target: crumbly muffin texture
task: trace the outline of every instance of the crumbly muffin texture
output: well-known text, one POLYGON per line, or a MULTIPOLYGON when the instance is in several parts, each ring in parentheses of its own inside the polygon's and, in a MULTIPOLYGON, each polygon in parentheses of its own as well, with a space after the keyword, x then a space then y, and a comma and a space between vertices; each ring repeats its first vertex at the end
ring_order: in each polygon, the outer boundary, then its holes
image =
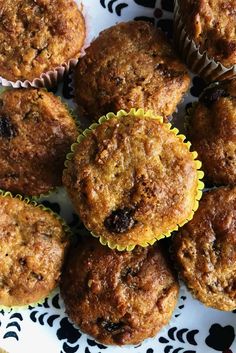
POLYGON ((29 195, 37 195, 47 192, 53 188, 62 184, 62 173, 66 156, 70 149, 71 144, 75 141, 78 134, 76 124, 66 108, 58 98, 52 94, 42 89, 15 89, 6 91, 0 95, 0 188, 14 192, 29 195))
POLYGON ((85 26, 83 17, 76 4, 73 0, 0 0, 0 75, 6 79, 14 81, 19 80, 32 80, 39 77, 43 73, 52 70, 66 62, 70 59, 78 57, 84 41, 85 33, 85 26))
POLYGON ((169 126, 151 118, 138 117, 131 114, 120 118, 113 118, 101 124, 82 141, 76 145, 74 153, 63 176, 63 182, 81 219, 89 230, 98 236, 103 236, 108 242, 123 246, 134 245, 141 245, 147 242, 153 241, 161 235, 173 230, 179 224, 185 221, 192 213, 198 189, 198 180, 195 161, 187 146, 173 132, 169 130, 169 126))
POLYGON ((140 21, 134 21, 126 23, 120 23, 100 33, 99 37, 92 42, 90 46, 86 51, 86 55, 80 60, 75 71, 75 87, 76 101, 78 105, 81 117, 95 120, 105 113, 112 112, 116 112, 121 109, 129 110, 132 108, 137 108, 152 109, 155 113, 166 117, 170 115, 175 111, 176 107, 189 87, 190 79, 186 68, 176 56, 172 48, 162 32, 150 24, 140 21))
POLYGON ((7 196, 0 196, 0 266, 1 270, 0 277, 0 305, 9 306, 21 306, 36 302, 47 296, 56 286, 58 283, 64 258, 65 251, 68 245, 68 237, 60 221, 52 214, 18 199, 7 196))
POLYGON ((68 257, 68 261, 63 271, 61 285, 61 292, 64 299, 67 313, 71 319, 84 331, 103 343, 120 345, 127 344, 136 344, 148 337, 154 336, 170 319, 177 301, 179 287, 176 278, 169 265, 160 247, 137 248, 132 252, 121 252, 115 251, 101 245, 98 240, 91 237, 87 237, 80 241, 79 245, 71 250, 68 257))
POLYGON ((200 51, 202 52, 206 51, 209 57, 214 59, 227 67, 230 67, 236 64, 236 38, 235 25, 236 5, 235 0, 230 0, 226 1, 222 0, 178 0, 178 4, 180 9, 182 19, 185 25, 186 30, 189 35, 199 47, 200 51))
POLYGON ((229 187, 216 189, 206 193, 200 202, 199 208, 195 214, 193 220, 184 226, 177 235, 173 237, 173 253, 181 275, 192 292, 196 297, 206 305, 222 310, 233 311, 236 307, 236 187, 230 188, 229 187))
POLYGON ((223 185, 236 185, 236 79, 207 88, 202 95, 199 101, 194 107, 190 115, 188 136, 192 144, 192 148, 198 152, 199 158, 202 162, 207 184, 223 185))

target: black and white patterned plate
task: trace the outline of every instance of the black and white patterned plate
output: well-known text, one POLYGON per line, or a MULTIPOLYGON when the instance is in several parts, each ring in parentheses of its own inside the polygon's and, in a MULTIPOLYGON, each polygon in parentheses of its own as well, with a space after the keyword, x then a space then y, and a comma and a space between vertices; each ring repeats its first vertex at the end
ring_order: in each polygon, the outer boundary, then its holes
MULTIPOLYGON (((144 341, 141 345, 122 347, 105 346, 96 342, 90 337, 80 332, 69 320, 65 313, 64 305, 57 290, 40 305, 23 310, 17 311, 0 309, 0 347, 11 353, 35 353, 39 352, 60 353, 129 353, 214 353, 218 352, 229 353, 236 353, 236 312, 223 312, 206 307, 192 297, 182 284, 178 306, 169 325, 162 330, 155 338, 144 341)), ((88 32, 87 45, 101 30, 118 22, 134 19, 143 19, 151 22, 165 31, 171 39, 172 34, 173 0, 77 0, 78 4, 82 2, 88 26, 88 32)), ((72 227, 82 227, 79 223, 78 217, 74 213, 64 190, 59 190, 42 202, 47 206, 60 213, 72 227)), ((174 123, 181 126, 182 117, 189 103, 196 100, 205 85, 201 79, 193 76, 190 91, 183 103, 178 108, 178 112, 174 116, 174 123)), ((74 107, 71 94, 70 81, 68 77, 53 92, 62 97, 70 107, 74 107)))

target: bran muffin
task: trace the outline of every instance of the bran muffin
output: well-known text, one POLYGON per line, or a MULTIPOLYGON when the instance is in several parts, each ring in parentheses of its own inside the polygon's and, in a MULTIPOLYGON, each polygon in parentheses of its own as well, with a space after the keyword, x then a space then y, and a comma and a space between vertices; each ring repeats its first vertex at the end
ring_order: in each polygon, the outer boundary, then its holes
POLYGON ((41 76, 41 74, 54 69, 71 59, 78 57, 85 38, 85 26, 83 17, 76 4, 73 0, 0 0, 0 76, 12 81, 21 80, 32 80, 41 76))
POLYGON ((84 224, 95 236, 99 236, 102 243, 106 243, 112 248, 116 247, 121 250, 127 249, 131 250, 135 245, 146 245, 168 234, 180 224, 185 222, 192 217, 193 211, 197 207, 196 200, 199 196, 198 164, 194 159, 196 155, 189 152, 189 146, 183 142, 183 135, 179 137, 174 130, 170 130, 170 124, 163 124, 160 119, 149 116, 142 111, 131 110, 130 113, 119 112, 117 116, 111 114, 90 130, 85 131, 85 136, 80 136, 79 142, 73 146, 73 153, 69 155, 66 168, 63 175, 63 182, 66 187, 75 208, 84 224))
POLYGON ((177 303, 179 287, 176 277, 169 264, 160 245, 146 248, 137 247, 133 252, 121 252, 104 247, 94 238, 89 236, 80 240, 78 245, 71 250, 65 267, 62 273, 61 284, 61 294, 64 299, 67 313, 71 320, 79 326, 81 330, 95 337, 95 339, 105 344, 123 345, 128 344, 137 344, 146 338, 154 336, 170 319, 177 303))
POLYGON ((61 221, 52 213, 34 205, 25 202, 18 198, 12 198, 9 194, 1 195, 0 198, 0 266, 1 270, 0 277, 0 304, 8 307, 25 305, 36 302, 47 296, 58 284, 66 249, 68 245, 69 239, 66 228, 61 221))
POLYGON ((135 108, 151 109, 155 113, 166 117, 170 115, 175 111, 176 107, 189 87, 190 79, 186 68, 176 56, 173 50, 162 32, 150 24, 142 21, 132 21, 127 23, 120 23, 103 31, 91 44, 86 50, 86 54, 79 62, 75 70, 75 98, 78 105, 81 117, 87 118, 91 120, 95 120, 110 111, 115 112, 121 109, 129 110, 135 108))
POLYGON ((235 0, 230 0, 226 1, 220 0, 178 0, 178 4, 180 11, 181 17, 184 23, 187 32, 190 38, 194 40, 195 44, 198 46, 201 53, 206 52, 209 57, 229 68, 236 64, 236 36, 235 27, 236 5, 235 0))
POLYGON ((193 218, 189 223, 185 225, 173 239, 173 253, 181 275, 193 294, 206 305, 222 310, 230 311, 236 309, 236 187, 227 187, 223 188, 215 189, 204 194, 198 209, 193 218))
POLYGON ((49 191, 62 183, 62 173, 64 166, 64 162, 71 145, 76 139, 78 134, 76 124, 66 108, 59 98, 48 92, 42 89, 16 89, 3 92, 0 96, 0 188, 16 193, 20 193, 28 195, 38 195, 49 191))
POLYGON ((218 85, 211 86, 203 92, 198 102, 194 107, 190 114, 189 125, 189 138, 192 144, 193 149, 198 152, 199 158, 202 162, 206 180, 209 184, 222 185, 236 185, 236 79, 222 83, 218 85))

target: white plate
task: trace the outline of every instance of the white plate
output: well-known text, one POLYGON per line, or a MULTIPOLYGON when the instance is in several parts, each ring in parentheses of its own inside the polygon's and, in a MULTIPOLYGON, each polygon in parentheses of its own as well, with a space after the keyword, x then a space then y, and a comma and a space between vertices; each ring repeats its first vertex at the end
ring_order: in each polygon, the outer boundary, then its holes
MULTIPOLYGON (((235 337, 236 323, 236 313, 224 312, 208 308, 192 298, 188 291, 182 285, 178 306, 169 325, 162 330, 155 338, 144 341, 141 345, 134 347, 106 347, 95 342, 92 338, 80 333, 68 320, 64 310, 64 306, 57 291, 41 305, 17 312, 0 310, 0 346, 10 353, 34 353, 38 352, 59 353, 99 353, 103 352, 108 353, 212 353, 220 352, 229 353, 236 353, 236 341, 235 337)), ((92 40, 101 30, 121 21, 125 21, 140 17, 145 18, 160 26, 166 31, 171 32, 173 0, 84 0, 83 4, 88 24, 88 42, 92 40)), ((72 213, 70 204, 63 190, 59 193, 56 193, 49 198, 52 207, 60 208, 61 215, 65 217, 69 223, 75 224, 76 220, 72 213)), ((195 77, 189 94, 180 106, 174 119, 175 123, 178 116, 182 116, 187 103, 195 100, 204 86, 200 79, 195 77)), ((68 97, 69 88, 67 81, 59 87, 56 94, 68 97)), ((66 99, 67 103, 73 107, 71 99, 66 99)))

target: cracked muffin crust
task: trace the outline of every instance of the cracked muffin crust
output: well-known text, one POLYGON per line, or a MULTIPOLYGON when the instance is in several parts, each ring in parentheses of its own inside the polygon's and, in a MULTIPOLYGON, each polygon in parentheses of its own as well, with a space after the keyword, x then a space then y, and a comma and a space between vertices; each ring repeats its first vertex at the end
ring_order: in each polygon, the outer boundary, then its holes
POLYGON ((182 277, 196 298, 201 301, 206 305, 222 310, 233 311, 236 307, 236 187, 227 187, 211 190, 205 194, 200 202, 199 207, 192 220, 181 229, 177 235, 173 237, 173 255, 182 277))
POLYGON ((64 162, 71 145, 76 139, 78 134, 75 122, 62 102, 56 96, 42 89, 16 89, 3 92, 0 96, 0 188, 13 192, 32 196, 47 192, 56 187, 62 185, 62 173, 64 166, 64 162))
POLYGON ((218 85, 211 86, 203 92, 198 102, 194 107, 190 115, 188 136, 192 144, 192 148, 198 152, 199 158, 202 162, 206 180, 209 184, 222 185, 236 185, 236 79, 224 82, 218 85))
POLYGON ((153 25, 140 21, 133 21, 126 23, 120 23, 104 31, 91 43, 90 47, 86 49, 86 54, 79 62, 75 72, 75 94, 81 117, 94 120, 109 112, 116 112, 121 109, 129 110, 132 108, 142 108, 146 110, 151 109, 155 113, 166 117, 172 114, 188 89, 190 83, 190 79, 186 68, 177 57, 164 35, 159 29, 155 29, 153 25))
POLYGON ((0 266, 1 270, 0 277, 0 305, 9 306, 21 306, 36 302, 47 296, 58 284, 65 253, 69 240, 61 220, 57 219, 53 214, 49 212, 19 199, 1 195, 0 198, 0 266))
POLYGON ((130 249, 136 245, 146 245, 166 235, 170 235, 171 231, 191 217, 194 208, 198 192, 198 175, 196 163, 186 144, 169 129, 169 125, 143 115, 137 116, 131 112, 126 116, 114 117, 99 125, 79 143, 75 145, 74 151, 63 174, 63 182, 66 187, 74 206, 85 226, 95 235, 104 238, 110 247, 117 246, 130 249))
POLYGON ((137 344, 146 338, 154 336, 163 326, 167 324, 177 303, 179 287, 176 277, 168 263, 160 243, 156 246, 144 248, 136 247, 133 252, 121 252, 110 249, 101 245, 98 240, 90 236, 84 238, 80 237, 80 241, 77 247, 72 248, 63 271, 60 285, 62 296, 65 302, 66 311, 71 320, 79 326, 81 330, 93 336, 99 341, 105 344, 114 344, 118 345, 131 344, 137 344))
POLYGON ((193 39, 196 44, 199 48, 202 54, 205 50, 209 57, 221 63, 228 68, 236 64, 236 34, 235 30, 236 10, 236 5, 235 0, 230 0, 226 1, 222 0, 179 0, 178 3, 182 19, 185 25, 185 28, 190 38, 193 39))
POLYGON ((32 80, 41 76, 41 74, 54 69, 71 59, 78 57, 85 38, 85 26, 83 17, 76 4, 73 0, 0 0, 0 76, 12 81, 21 80, 32 80))

